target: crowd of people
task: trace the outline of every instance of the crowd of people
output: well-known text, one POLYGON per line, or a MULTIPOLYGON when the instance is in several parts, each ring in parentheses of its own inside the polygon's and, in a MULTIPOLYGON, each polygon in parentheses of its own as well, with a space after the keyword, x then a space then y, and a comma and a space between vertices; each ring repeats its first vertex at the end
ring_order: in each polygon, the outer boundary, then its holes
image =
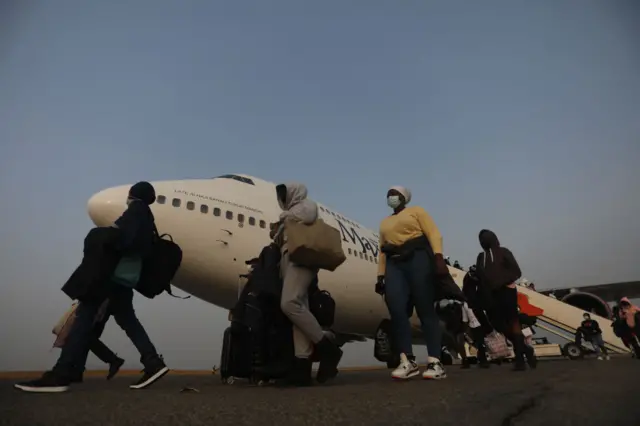
MULTIPOLYGON (((155 189, 147 182, 139 182, 131 187, 123 215, 102 233, 85 240, 85 260, 90 256, 104 257, 100 250, 106 240, 111 241, 121 256, 117 266, 92 265, 103 274, 96 278, 95 273, 77 278, 81 285, 92 286, 75 310, 75 320, 55 366, 37 380, 15 384, 16 388, 29 392, 64 392, 73 383, 80 382, 89 351, 93 351, 110 366, 109 378, 116 374, 123 361, 98 340, 107 321, 112 316, 138 349, 144 369, 143 376, 130 388, 139 389, 147 387, 167 373, 168 369, 137 317, 132 304, 133 291, 140 276, 141 262, 157 234, 153 215, 149 207, 155 200, 155 189)), ((440 281, 451 277, 447 265, 451 263, 443 254, 443 238, 431 215, 421 206, 410 206, 411 192, 403 186, 394 186, 387 191, 387 203, 392 213, 381 220, 379 233, 380 253, 375 291, 383 296, 390 316, 393 343, 400 356, 400 362, 390 375, 396 379, 407 379, 420 375, 425 379, 438 380, 446 378, 447 374, 441 360, 442 338, 436 291, 440 281), (426 367, 421 373, 413 351, 410 317, 415 307, 428 353, 426 367)), ((319 217, 317 204, 307 197, 307 188, 301 184, 288 183, 277 186, 275 195, 282 210, 279 220, 271 226, 270 236, 281 251, 280 274, 282 281, 281 309, 293 325, 294 361, 285 381, 292 386, 306 386, 312 383, 312 362, 320 362, 316 378, 322 384, 337 375, 342 351, 309 311, 308 292, 318 271, 290 262, 285 221, 292 220, 312 225, 319 217)), ((515 370, 535 369, 537 361, 533 348, 526 342, 520 319, 516 281, 521 278, 521 270, 512 252, 501 244, 494 232, 483 228, 477 236, 481 250, 464 279, 462 313, 471 330, 471 335, 482 367, 488 367, 485 338, 495 332, 501 333, 511 342, 515 356, 515 370)), ((621 301, 616 332, 624 340, 630 330, 637 330, 637 309, 627 301, 621 301)), ((589 324, 583 324, 586 333, 601 346, 589 324)), ((458 337, 466 330, 457 330, 458 337)), ((457 261, 453 266, 462 269, 457 261)))

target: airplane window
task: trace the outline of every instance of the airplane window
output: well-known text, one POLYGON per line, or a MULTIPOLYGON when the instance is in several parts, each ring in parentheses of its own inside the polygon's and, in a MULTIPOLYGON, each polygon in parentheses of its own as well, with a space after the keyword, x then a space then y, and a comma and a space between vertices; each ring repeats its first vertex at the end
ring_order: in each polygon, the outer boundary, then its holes
POLYGON ((163 195, 159 195, 156 200, 158 204, 164 204, 166 201, 166 197, 163 195))
POLYGON ((353 253, 356 258, 358 256, 358 252, 355 250, 354 249, 353 253))
POLYGON ((250 226, 255 226, 256 222, 255 218, 253 217, 249 217, 249 218, 248 222, 250 226))
POLYGON ((194 210, 195 206, 195 203, 191 201, 188 201, 186 205, 187 209, 190 210, 194 210))
POLYGON ((374 258, 374 263, 377 264, 378 264, 378 259, 376 258, 374 258))
POLYGON ((260 220, 259 223, 260 228, 266 228, 266 222, 264 220, 260 220))
POLYGON ((321 211, 325 212, 326 210, 325 211, 324 207, 320 206, 321 211))
POLYGON ((204 214, 207 214, 208 212, 208 205, 206 205, 202 204, 200 207, 200 212, 204 214))
POLYGON ((244 214, 238 214, 237 218, 239 223, 244 223, 245 218, 244 214))
POLYGON ((226 211, 225 217, 230 220, 233 219, 233 212, 229 211, 226 211))
POLYGON ((214 216, 220 216, 221 214, 221 209, 216 207, 216 208, 213 209, 213 212, 214 216))
POLYGON ((253 181, 251 179, 244 177, 236 175, 228 174, 229 175, 224 175, 212 178, 215 179, 223 178, 226 179, 230 179, 245 183, 252 185, 255 185, 253 181))
POLYGON ((359 253, 361 259, 363 259, 363 257, 364 257, 362 252, 359 253))
POLYGON ((348 254, 351 254, 352 253, 352 249, 350 248, 348 248, 348 254))
POLYGON ((181 200, 177 198, 174 198, 172 201, 172 206, 175 207, 180 207, 181 203, 181 200))

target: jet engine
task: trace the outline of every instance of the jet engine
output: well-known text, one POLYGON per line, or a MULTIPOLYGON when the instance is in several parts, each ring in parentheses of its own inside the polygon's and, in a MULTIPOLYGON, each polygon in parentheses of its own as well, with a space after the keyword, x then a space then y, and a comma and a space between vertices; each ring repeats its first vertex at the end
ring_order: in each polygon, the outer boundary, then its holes
POLYGON ((563 297, 561 301, 577 308, 597 315, 606 318, 612 318, 612 311, 609 305, 602 299, 594 294, 577 291, 573 291, 563 297))

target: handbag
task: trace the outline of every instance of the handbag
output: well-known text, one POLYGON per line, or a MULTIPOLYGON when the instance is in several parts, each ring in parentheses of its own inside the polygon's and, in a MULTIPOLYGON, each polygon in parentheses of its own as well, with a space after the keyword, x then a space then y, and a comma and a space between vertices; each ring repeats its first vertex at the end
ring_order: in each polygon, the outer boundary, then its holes
POLYGON ((76 317, 75 313, 77 308, 79 304, 76 302, 65 313, 54 327, 52 331, 57 337, 54 342, 53 347, 59 348, 63 347, 70 332, 75 321, 76 317))
POLYGON ((284 223, 284 230, 287 240, 287 245, 290 261, 298 265, 312 269, 322 269, 333 271, 339 267, 346 259, 342 246, 342 236, 340 231, 325 223, 322 219, 318 219, 312 224, 308 225, 288 218, 284 223))
POLYGON ((485 337, 485 344, 488 352, 492 358, 507 358, 512 354, 507 344, 504 336, 500 333, 494 331, 485 337))

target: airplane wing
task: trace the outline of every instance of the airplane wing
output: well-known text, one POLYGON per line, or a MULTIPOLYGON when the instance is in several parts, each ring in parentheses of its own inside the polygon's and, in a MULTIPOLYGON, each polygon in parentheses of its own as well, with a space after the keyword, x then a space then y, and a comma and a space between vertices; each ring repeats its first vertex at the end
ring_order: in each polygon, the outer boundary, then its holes
POLYGON ((640 298, 640 281, 631 281, 629 282, 623 282, 607 284, 558 289, 550 289, 540 290, 537 292, 548 296, 550 293, 554 293, 556 297, 560 299, 571 292, 572 288, 580 292, 589 293, 599 297, 607 302, 616 301, 623 297, 627 297, 631 299, 640 298))

